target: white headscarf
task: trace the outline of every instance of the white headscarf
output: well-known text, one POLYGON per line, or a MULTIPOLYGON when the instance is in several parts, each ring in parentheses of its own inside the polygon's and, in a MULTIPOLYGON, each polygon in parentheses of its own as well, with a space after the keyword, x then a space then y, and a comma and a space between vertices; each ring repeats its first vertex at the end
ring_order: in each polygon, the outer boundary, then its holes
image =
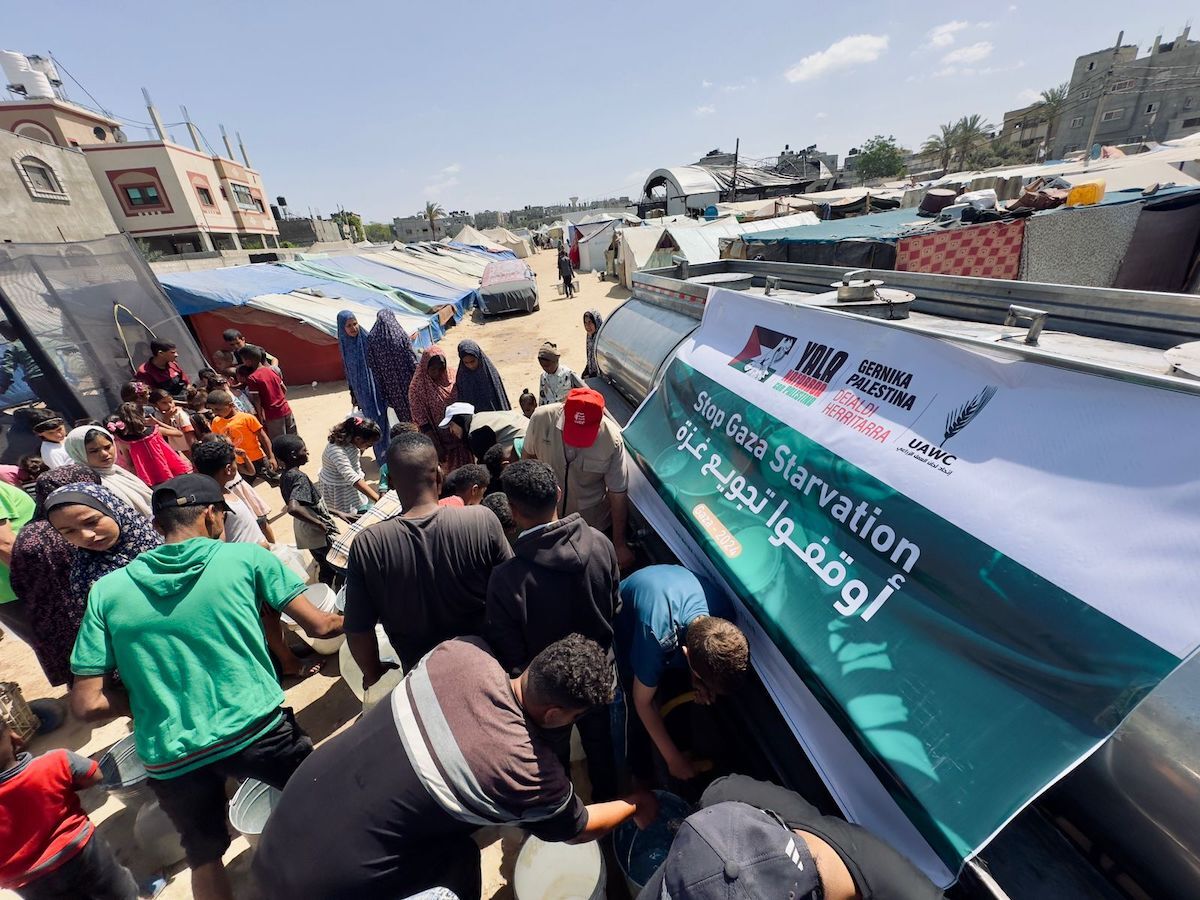
POLYGON ((86 425, 72 429, 64 441, 65 450, 74 461, 90 468, 100 476, 103 486, 148 519, 152 519, 151 499, 152 489, 136 475, 114 464, 106 468, 102 468, 91 465, 87 458, 86 442, 93 433, 100 433, 113 442, 113 437, 105 428, 95 425, 86 425))

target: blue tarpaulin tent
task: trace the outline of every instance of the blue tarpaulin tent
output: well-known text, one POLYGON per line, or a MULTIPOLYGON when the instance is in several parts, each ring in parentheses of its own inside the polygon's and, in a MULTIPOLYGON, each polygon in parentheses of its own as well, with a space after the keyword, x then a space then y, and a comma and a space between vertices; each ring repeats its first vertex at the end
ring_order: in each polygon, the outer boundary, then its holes
POLYGON ((359 256, 349 255, 340 255, 308 260, 301 264, 309 271, 320 270, 336 278, 339 273, 391 287, 428 304, 430 308, 445 305, 454 306, 456 321, 478 301, 478 291, 454 286, 425 274, 418 273, 402 268, 402 257, 397 254, 396 262, 387 264, 359 256))

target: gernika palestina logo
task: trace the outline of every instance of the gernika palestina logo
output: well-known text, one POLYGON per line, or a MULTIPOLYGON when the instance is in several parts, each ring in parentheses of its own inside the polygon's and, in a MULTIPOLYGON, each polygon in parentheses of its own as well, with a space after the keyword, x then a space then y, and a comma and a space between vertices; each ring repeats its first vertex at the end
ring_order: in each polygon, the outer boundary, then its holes
POLYGON ((795 337, 756 325, 751 333, 743 350, 729 362, 730 366, 760 382, 764 382, 773 374, 778 374, 780 367, 797 342, 795 337))

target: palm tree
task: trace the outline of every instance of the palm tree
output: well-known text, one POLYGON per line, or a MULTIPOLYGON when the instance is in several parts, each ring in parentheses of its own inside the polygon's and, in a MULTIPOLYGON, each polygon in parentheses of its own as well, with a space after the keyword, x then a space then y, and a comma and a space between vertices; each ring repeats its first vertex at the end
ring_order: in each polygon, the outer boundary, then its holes
POLYGON ((1039 118, 1048 124, 1045 142, 1048 147, 1052 143, 1053 131, 1056 120, 1062 111, 1068 96, 1069 84, 1065 82, 1041 92, 1041 99, 1037 106, 1037 111, 1039 118))
POLYGON ((956 147, 957 135, 954 124, 948 123, 940 126, 940 132, 930 135, 922 147, 922 152, 928 154, 935 154, 939 156, 941 170, 943 174, 947 172, 956 147))
POLYGON ((958 151, 960 163, 966 168, 969 159, 973 156, 980 146, 990 140, 990 136, 993 126, 986 122, 983 117, 977 114, 962 118, 955 124, 955 146, 958 151))
POLYGON ((437 219, 446 215, 444 210, 436 201, 427 201, 424 212, 425 218, 429 221, 433 239, 437 240, 437 219))

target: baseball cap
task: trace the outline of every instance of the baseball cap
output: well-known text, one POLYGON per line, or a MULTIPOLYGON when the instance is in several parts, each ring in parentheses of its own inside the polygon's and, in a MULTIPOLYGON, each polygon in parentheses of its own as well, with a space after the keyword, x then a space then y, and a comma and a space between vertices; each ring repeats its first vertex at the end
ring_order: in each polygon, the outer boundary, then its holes
POLYGON ((215 506, 228 512, 221 486, 212 478, 206 475, 192 473, 173 477, 153 490, 151 506, 154 513, 173 508, 193 506, 215 506))
POLYGON ((739 802, 724 802, 704 809, 688 817, 679 828, 665 861, 639 894, 639 900, 774 900, 802 900, 822 886, 815 862, 804 841, 791 831, 775 815, 739 802))
POLYGON ((472 404, 463 402, 456 402, 448 405, 445 411, 444 417, 439 424, 440 429, 448 426, 455 415, 464 415, 473 416, 476 410, 472 404))
POLYGON ((596 391, 588 388, 575 388, 568 393, 563 408, 563 442, 568 446, 579 448, 591 447, 595 442, 603 419, 605 405, 603 395, 596 391))

